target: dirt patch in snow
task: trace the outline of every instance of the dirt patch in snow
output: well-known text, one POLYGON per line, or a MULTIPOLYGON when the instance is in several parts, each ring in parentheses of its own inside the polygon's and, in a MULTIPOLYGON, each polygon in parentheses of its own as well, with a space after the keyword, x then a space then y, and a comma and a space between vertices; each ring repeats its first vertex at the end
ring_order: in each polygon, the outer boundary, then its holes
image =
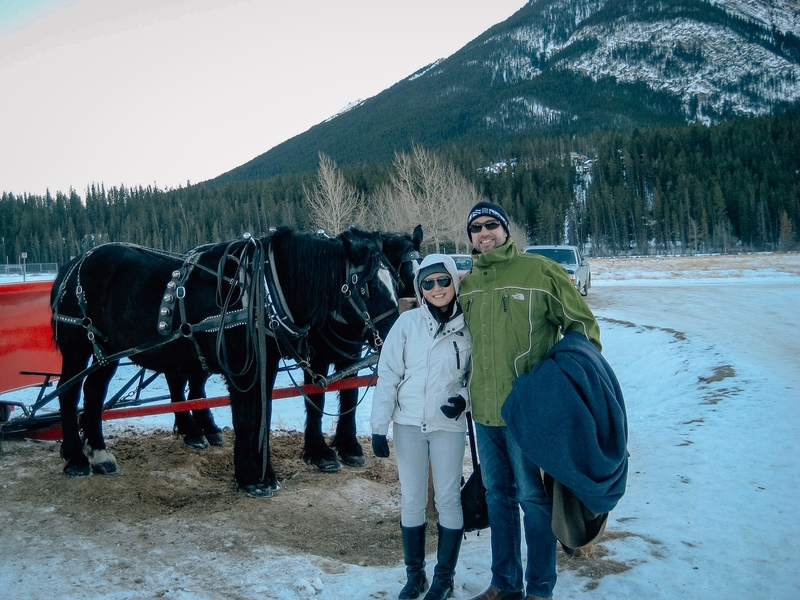
POLYGON ((140 540, 154 535, 164 547, 163 536, 180 524, 177 535, 188 537, 205 550, 249 553, 254 546, 266 543, 295 551, 311 553, 354 564, 389 565, 403 559, 398 528, 400 495, 395 462, 372 459, 364 469, 344 468, 339 473, 326 474, 300 460, 304 442, 300 432, 276 432, 272 438, 272 462, 283 488, 270 499, 254 500, 238 491, 233 477, 233 432, 225 430, 226 446, 202 451, 188 448, 169 431, 139 432, 132 429, 106 439, 121 468, 121 474, 70 479, 63 475, 59 443, 5 440, 2 449, 3 473, 1 516, 5 516, 4 529, 20 515, 34 516, 42 527, 68 527, 73 534, 80 531, 100 542, 105 537, 117 545, 127 535, 140 540), (105 536, 111 523, 115 525, 115 536, 105 536))
MULTIPOLYGON (((186 447, 180 438, 168 430, 141 432, 132 427, 108 437, 107 444, 121 468, 121 474, 70 479, 63 475, 60 443, 13 439, 3 440, 0 455, 3 477, 0 486, 0 538, 6 547, 29 543, 47 548, 47 553, 69 561, 69 548, 57 540, 83 540, 101 554, 105 546, 123 547, 131 565, 152 560, 154 546, 165 563, 182 560, 188 551, 224 553, 235 559, 251 560, 253 548, 266 545, 290 552, 320 556, 326 572, 342 572, 344 564, 396 566, 403 562, 400 532, 400 491, 394 459, 377 460, 371 453, 368 437, 360 438, 368 458, 365 468, 343 467, 339 473, 323 473, 302 461, 303 434, 292 431, 273 432, 271 440, 273 464, 282 487, 271 499, 255 500, 237 489, 233 476, 233 431, 225 429, 226 445, 202 451, 186 447)), ((559 568, 571 569, 593 581, 627 567, 604 559, 607 553, 600 544, 590 554, 570 558, 559 549, 559 568)), ((429 527, 428 552, 436 552, 435 526, 429 527)), ((429 520, 436 521, 432 507, 429 520)), ((472 469, 467 458, 466 472, 472 469)))

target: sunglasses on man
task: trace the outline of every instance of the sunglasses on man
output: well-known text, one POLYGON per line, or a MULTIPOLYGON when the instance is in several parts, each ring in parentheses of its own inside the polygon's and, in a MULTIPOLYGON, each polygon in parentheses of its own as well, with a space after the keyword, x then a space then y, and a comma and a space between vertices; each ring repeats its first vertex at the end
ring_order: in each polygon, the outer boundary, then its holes
POLYGON ((449 276, 441 276, 434 279, 427 279, 422 281, 421 284, 422 289, 426 291, 431 291, 434 287, 436 283, 442 288, 446 288, 450 286, 452 282, 452 278, 449 276))
POLYGON ((490 220, 483 223, 474 223, 469 225, 468 230, 471 234, 478 233, 485 227, 487 230, 491 231, 496 229, 501 226, 501 222, 496 220, 490 220))

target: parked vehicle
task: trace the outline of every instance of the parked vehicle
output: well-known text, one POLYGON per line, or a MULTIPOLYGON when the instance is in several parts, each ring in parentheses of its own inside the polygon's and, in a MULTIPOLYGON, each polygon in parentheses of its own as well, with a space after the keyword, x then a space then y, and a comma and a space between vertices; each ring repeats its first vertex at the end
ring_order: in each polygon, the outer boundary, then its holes
POLYGON ((464 275, 471 270, 473 262, 471 254, 450 254, 456 264, 457 269, 460 281, 464 276, 464 275))
POLYGON ((589 261, 583 255, 578 247, 569 245, 533 245, 525 248, 524 252, 539 254, 556 262, 563 266, 568 272, 573 283, 582 296, 586 296, 591 286, 591 277, 589 261))

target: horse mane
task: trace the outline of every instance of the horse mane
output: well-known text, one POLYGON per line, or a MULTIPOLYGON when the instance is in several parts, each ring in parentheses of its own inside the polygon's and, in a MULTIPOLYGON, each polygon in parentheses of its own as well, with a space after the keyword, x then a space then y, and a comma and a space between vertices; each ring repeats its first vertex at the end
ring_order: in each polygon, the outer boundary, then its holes
POLYGON ((344 298, 340 288, 345 282, 347 262, 348 258, 343 244, 338 238, 326 238, 315 235, 295 232, 287 228, 281 228, 263 240, 272 243, 273 251, 280 284, 295 319, 298 325, 319 325, 326 322, 332 310, 339 310, 344 298))

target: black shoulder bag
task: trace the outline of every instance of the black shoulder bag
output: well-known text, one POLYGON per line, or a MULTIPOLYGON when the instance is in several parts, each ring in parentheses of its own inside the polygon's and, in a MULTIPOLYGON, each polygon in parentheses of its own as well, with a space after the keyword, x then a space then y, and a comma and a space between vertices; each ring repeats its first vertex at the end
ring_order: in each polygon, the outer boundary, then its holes
POLYGON ((489 527, 488 508, 486 500, 486 491, 482 481, 481 470, 477 455, 471 411, 466 413, 473 468, 473 472, 461 489, 461 499, 465 532, 478 531, 489 527))

